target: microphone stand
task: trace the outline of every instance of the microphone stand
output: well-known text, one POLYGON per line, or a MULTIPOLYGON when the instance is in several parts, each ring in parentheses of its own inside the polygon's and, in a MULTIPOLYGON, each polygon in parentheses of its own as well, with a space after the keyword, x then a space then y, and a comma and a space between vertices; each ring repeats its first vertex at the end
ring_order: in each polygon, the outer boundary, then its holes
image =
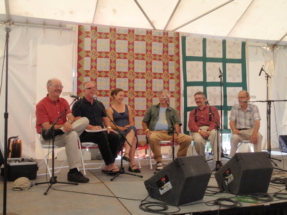
POLYGON ((55 138, 54 127, 61 117, 65 114, 72 104, 77 100, 75 98, 72 103, 69 106, 69 107, 65 108, 60 115, 53 123, 51 127, 46 131, 46 133, 47 135, 50 131, 52 134, 52 175, 49 181, 49 182, 34 183, 36 184, 34 185, 45 184, 49 184, 49 186, 44 194, 44 195, 48 195, 47 194, 49 190, 52 186, 52 185, 57 183, 64 184, 78 185, 78 183, 70 182, 58 182, 57 180, 57 176, 54 176, 54 164, 55 154, 54 150, 55 146, 55 142, 54 144, 55 138))
MULTIPOLYGON (((5 103, 4 122, 4 142, 3 146, 4 150, 4 180, 3 199, 3 213, 4 215, 6 214, 7 196, 7 186, 8 168, 7 159, 9 150, 8 147, 9 142, 8 137, 8 119, 9 115, 7 111, 8 111, 8 66, 8 56, 9 49, 8 51, 9 39, 9 33, 11 32, 11 28, 8 26, 5 27, 6 35, 5 48, 6 56, 6 62, 5 89, 5 103), (5 143, 6 141, 6 145, 5 143)), ((5 56, 5 55, 3 56, 4 58, 5 56)))
MULTIPOLYGON (((272 158, 271 155, 271 102, 286 102, 287 100, 269 100, 269 85, 268 81, 271 77, 264 69, 264 65, 263 65, 260 71, 259 75, 260 77, 263 70, 265 74, 266 84, 267 88, 266 89, 266 96, 267 100, 265 101, 256 101, 259 102, 266 102, 267 104, 267 113, 266 118, 267 116, 267 149, 269 156, 270 159, 272 163, 276 166, 278 165, 272 160, 276 160, 281 162, 281 160, 276 158, 272 158)), ((285 170, 277 168, 273 168, 276 169, 277 169, 285 171, 285 170)))
MULTIPOLYGON (((221 112, 220 110, 221 115, 221 119, 220 124, 217 118, 215 116, 212 110, 211 109, 211 113, 213 117, 215 120, 217 127, 217 143, 216 147, 217 153, 217 158, 215 166, 215 171, 217 171, 221 168, 222 164, 220 160, 219 161, 219 156, 221 156, 221 154, 219 153, 221 145, 221 142, 219 136, 223 137, 223 128, 222 130, 223 124, 223 119, 222 121, 223 115, 223 103, 224 99, 222 91, 223 85, 223 74, 220 68, 219 69, 219 76, 218 76, 220 80, 220 86, 221 104, 221 112)), ((223 156, 224 158, 228 158, 229 159, 228 157, 223 156)), ((222 141, 222 138, 221 139, 222 141)))
MULTIPOLYGON (((175 147, 174 134, 176 133, 175 131, 175 127, 174 125, 173 114, 171 118, 171 123, 172 137, 172 159, 174 162, 175 156, 175 147)), ((168 108, 170 107, 168 102, 166 98, 163 100, 165 100, 168 108)))
POLYGON ((277 166, 273 168, 276 169, 287 172, 287 170, 282 169, 278 168, 275 168, 278 166, 273 160, 276 160, 281 162, 281 160, 276 158, 272 158, 271 155, 271 119, 271 103, 274 102, 287 102, 287 100, 260 100, 256 101, 248 101, 248 103, 257 102, 266 102, 267 104, 267 148, 268 156, 272 163, 277 166))
MULTIPOLYGON (((263 65, 260 71, 259 75, 260 77, 263 70, 265 74, 266 86, 267 86, 266 91, 266 95, 267 101, 266 99, 267 105, 267 124, 267 148, 270 160, 271 158, 271 102, 273 102, 269 100, 269 85, 268 81, 271 76, 264 70, 263 65)), ((275 160, 281 161, 282 160, 278 159, 272 158, 275 160)), ((275 167, 276 166, 278 165, 274 163, 275 167)), ((286 100, 281 100, 284 101, 286 100)), ((274 99, 273 101, 275 101, 274 99)))
MULTIPOLYGON (((118 127, 115 123, 106 112, 100 105, 98 100, 95 98, 94 97, 94 101, 98 107, 102 112, 105 116, 109 118, 110 122, 112 122, 116 129, 116 130, 121 137, 125 142, 127 142, 130 147, 131 148, 132 148, 131 144, 127 141, 126 137, 121 133, 118 127)), ((120 170, 114 177, 109 180, 112 181, 119 176, 119 175, 124 174, 135 176, 142 178, 144 177, 141 175, 129 173, 125 172, 123 165, 123 159, 121 159, 120 170)), ((121 157, 123 157, 123 146, 121 149, 121 157)))

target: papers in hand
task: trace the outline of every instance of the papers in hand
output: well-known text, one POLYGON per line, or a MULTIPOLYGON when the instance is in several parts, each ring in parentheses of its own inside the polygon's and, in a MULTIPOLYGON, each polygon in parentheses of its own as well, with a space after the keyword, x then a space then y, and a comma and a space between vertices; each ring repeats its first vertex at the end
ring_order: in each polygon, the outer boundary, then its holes
POLYGON ((96 130, 87 130, 87 129, 84 131, 92 133, 106 131, 107 129, 105 127, 104 129, 96 130))

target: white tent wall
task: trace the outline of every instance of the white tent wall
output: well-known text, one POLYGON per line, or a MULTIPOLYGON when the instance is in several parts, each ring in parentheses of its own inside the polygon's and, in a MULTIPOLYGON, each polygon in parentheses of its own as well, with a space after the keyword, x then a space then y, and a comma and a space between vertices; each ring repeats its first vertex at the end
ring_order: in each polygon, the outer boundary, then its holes
MULTIPOLYGON (((73 73, 76 63, 75 59, 76 45, 76 40, 77 36, 75 31, 65 31, 49 29, 18 27, 13 27, 10 33, 9 48, 8 94, 8 111, 9 115, 8 128, 8 137, 16 135, 22 140, 23 144, 22 157, 32 157, 37 158, 41 157, 35 144, 35 136, 33 127, 31 121, 35 116, 35 106, 38 101, 45 97, 47 93, 46 84, 47 80, 53 78, 57 78, 61 80, 64 86, 63 92, 73 92, 73 73)), ((1 98, 1 116, 4 112, 4 105, 5 89, 2 89, 1 98)), ((5 43, 5 29, 1 26, 0 31, 1 44, 0 47, 3 47, 3 40, 5 43)), ((0 130, 1 134, 1 143, 4 144, 4 121, 1 120, 0 130)), ((3 55, 1 52, 0 65, 2 68, 3 55)), ((69 102, 71 99, 64 96, 69 102)))
MULTIPOLYGON (((287 49, 283 47, 274 49, 274 63, 275 67, 274 74, 270 77, 272 77, 272 100, 287 100, 287 49)), ((279 135, 287 135, 287 111, 286 113, 287 102, 273 102, 271 110, 271 137, 272 147, 279 148, 279 135)))

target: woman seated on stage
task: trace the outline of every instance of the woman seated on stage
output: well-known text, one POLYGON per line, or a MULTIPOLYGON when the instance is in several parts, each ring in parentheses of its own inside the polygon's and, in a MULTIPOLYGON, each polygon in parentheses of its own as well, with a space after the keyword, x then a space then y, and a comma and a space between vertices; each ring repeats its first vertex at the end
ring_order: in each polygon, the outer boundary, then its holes
MULTIPOLYGON (((111 95, 114 101, 113 105, 106 110, 111 119, 114 121, 121 133, 125 136, 128 143, 125 140, 125 152, 122 158, 124 160, 130 162, 128 170, 132 172, 140 173, 141 172, 139 168, 135 165, 135 158, 134 160, 135 153, 138 143, 136 131, 136 129, 134 125, 134 116, 132 108, 128 105, 124 104, 123 101, 125 94, 123 89, 119 88, 112 90, 111 95)), ((117 131, 116 127, 112 122, 111 124, 112 128, 117 131)), ((122 138, 121 135, 120 138, 122 138)))

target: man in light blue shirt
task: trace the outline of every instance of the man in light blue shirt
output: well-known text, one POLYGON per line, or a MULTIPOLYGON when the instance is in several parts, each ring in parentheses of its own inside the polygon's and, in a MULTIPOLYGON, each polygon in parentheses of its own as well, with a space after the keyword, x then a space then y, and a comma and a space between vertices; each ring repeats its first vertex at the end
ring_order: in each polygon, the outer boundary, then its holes
POLYGON ((261 120, 258 108, 256 105, 250 104, 248 102, 250 99, 249 93, 246 91, 240 91, 238 95, 238 100, 239 104, 234 105, 232 108, 230 118, 230 127, 232 131, 230 156, 233 157, 237 150, 238 143, 244 140, 249 140, 255 152, 259 152, 262 150, 261 145, 262 140, 262 136, 259 132, 260 124, 260 120, 261 120))
POLYGON ((156 170, 160 170, 163 169, 162 159, 162 155, 160 149, 160 141, 164 140, 169 141, 173 140, 180 145, 177 155, 177 157, 182 157, 186 156, 188 147, 190 146, 192 139, 190 136, 181 133, 180 127, 182 124, 178 112, 174 108, 170 107, 168 102, 170 97, 170 93, 166 90, 161 90, 163 91, 158 91, 157 95, 159 100, 159 104, 153 105, 147 110, 143 119, 142 124, 143 128, 146 133, 150 146, 154 154, 154 158, 157 162, 156 166, 156 170))

